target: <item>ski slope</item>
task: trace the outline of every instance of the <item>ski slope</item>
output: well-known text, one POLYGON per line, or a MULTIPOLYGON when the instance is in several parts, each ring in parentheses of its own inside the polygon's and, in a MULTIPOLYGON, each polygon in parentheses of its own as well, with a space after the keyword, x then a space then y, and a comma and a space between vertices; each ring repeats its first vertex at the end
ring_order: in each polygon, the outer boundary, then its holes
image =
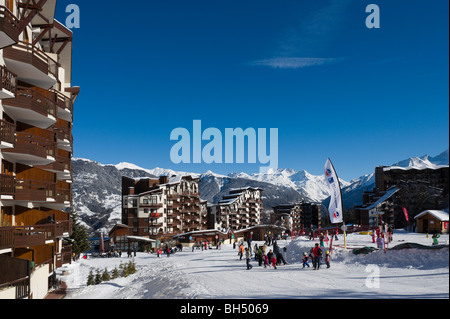
MULTIPOLYGON (((302 269, 301 256, 304 251, 309 252, 316 241, 311 241, 304 237, 278 241, 279 247, 287 247, 286 258, 289 264, 279 266, 278 269, 259 267, 257 262, 252 260, 253 269, 247 271, 245 258, 239 261, 236 250, 230 245, 223 245, 221 250, 213 249, 204 251, 185 249, 168 257, 164 255, 157 259, 156 254, 138 253, 135 259, 137 266, 137 273, 125 278, 119 278, 93 286, 86 286, 88 271, 104 270, 105 266, 110 271, 121 263, 129 262, 125 253, 121 258, 91 258, 78 261, 59 270, 61 279, 67 283, 68 289, 67 299, 176 299, 180 298, 199 299, 264 299, 281 298, 285 299, 302 298, 356 298, 360 299, 389 298, 449 298, 449 247, 437 250, 427 250, 415 249, 376 251, 367 255, 353 255, 351 248, 369 246, 374 247, 371 236, 354 233, 347 236, 348 249, 344 251, 342 234, 334 244, 341 246, 334 249, 331 260, 331 268, 327 269, 324 264, 319 271, 308 268, 302 269), (71 274, 62 276, 62 270, 71 274)), ((392 246, 408 242, 431 246, 432 239, 424 234, 407 233, 402 231, 396 231, 392 246)), ((440 244, 448 244, 449 235, 441 235, 440 244)))

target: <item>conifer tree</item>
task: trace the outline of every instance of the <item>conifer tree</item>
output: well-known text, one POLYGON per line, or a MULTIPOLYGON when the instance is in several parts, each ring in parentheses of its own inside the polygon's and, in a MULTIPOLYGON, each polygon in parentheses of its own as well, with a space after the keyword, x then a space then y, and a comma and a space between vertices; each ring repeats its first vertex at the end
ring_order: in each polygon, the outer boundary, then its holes
POLYGON ((117 266, 116 266, 113 271, 112 273, 112 277, 110 278, 115 279, 119 277, 119 270, 117 268, 117 266))
POLYGON ((77 255, 83 252, 87 251, 91 248, 91 244, 88 238, 87 230, 84 226, 80 225, 79 220, 78 214, 73 211, 69 214, 72 222, 72 234, 69 241, 72 246, 72 252, 77 255))
POLYGON ((112 278, 111 277, 108 272, 107 268, 105 266, 105 268, 102 274, 101 279, 104 283, 104 281, 108 281, 112 278))
POLYGON ((100 270, 97 270, 97 272, 95 276, 95 283, 96 285, 101 283, 102 282, 102 278, 100 272, 100 270))
POLYGON ((90 272, 88 276, 87 284, 88 286, 93 285, 95 285, 95 282, 93 272, 91 269, 90 272))

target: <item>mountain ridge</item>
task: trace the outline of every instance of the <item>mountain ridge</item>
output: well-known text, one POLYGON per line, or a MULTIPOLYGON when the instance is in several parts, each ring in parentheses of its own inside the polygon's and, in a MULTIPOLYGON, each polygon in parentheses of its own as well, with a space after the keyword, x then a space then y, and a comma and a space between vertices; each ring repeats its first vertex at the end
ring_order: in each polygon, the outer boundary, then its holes
MULTIPOLYGON (((153 177, 179 175, 192 175, 200 178, 199 190, 202 198, 211 203, 217 203, 230 189, 249 186, 264 188, 263 197, 264 209, 270 211, 272 206, 297 202, 303 200, 321 203, 327 208, 329 197, 328 188, 323 177, 310 174, 305 170, 297 171, 293 169, 273 169, 265 173, 258 173, 250 175, 244 172, 225 175, 217 174, 209 170, 201 174, 161 168, 146 169, 131 163, 123 162, 116 164, 103 164, 86 158, 73 158, 73 209, 78 212, 82 220, 91 231, 101 230, 105 231, 121 220, 121 179, 123 175, 133 178, 153 177)), ((375 182, 374 172, 353 179, 349 182, 340 179, 344 203, 344 207, 349 208, 355 204, 361 203, 363 191, 373 189, 375 182)), ((442 165, 448 165, 448 149, 435 157, 427 155, 420 157, 412 157, 393 164, 392 166, 424 168, 442 165)))

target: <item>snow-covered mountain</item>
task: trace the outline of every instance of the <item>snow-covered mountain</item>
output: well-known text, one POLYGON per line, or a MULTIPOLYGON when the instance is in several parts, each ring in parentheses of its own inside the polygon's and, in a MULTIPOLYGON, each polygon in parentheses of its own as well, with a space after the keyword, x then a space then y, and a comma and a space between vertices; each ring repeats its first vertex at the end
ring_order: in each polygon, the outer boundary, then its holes
MULTIPOLYGON (((321 202, 330 195, 328 187, 323 176, 323 175, 316 176, 311 174, 304 170, 298 171, 291 169, 270 169, 265 173, 258 173, 250 175, 243 173, 234 173, 229 175, 232 177, 239 177, 269 183, 294 189, 302 192, 311 200, 315 202, 321 202)), ((351 183, 345 181, 340 178, 341 187, 349 186, 351 183)))
MULTIPOLYGON (((81 219, 91 231, 100 229, 107 230, 116 222, 121 222, 121 177, 126 176, 134 178, 182 175, 192 175, 200 177, 199 190, 202 198, 211 203, 216 203, 232 188, 251 186, 264 188, 263 201, 266 210, 270 210, 272 206, 281 204, 298 202, 303 199, 309 201, 320 202, 327 208, 329 201, 329 193, 323 175, 313 175, 304 170, 298 171, 291 169, 278 169, 256 174, 234 173, 227 176, 218 174, 208 171, 202 174, 176 171, 169 169, 160 168, 146 169, 130 163, 120 163, 116 165, 106 165, 87 159, 73 158, 73 204, 81 219)), ((373 172, 354 179, 349 182, 340 179, 345 207, 349 208, 362 202, 362 194, 364 190, 371 190, 375 185, 375 177, 373 172)), ((427 155, 420 157, 412 157, 393 164, 392 166, 423 168, 449 164, 449 152, 447 150, 433 158, 427 155)))
POLYGON ((130 163, 122 163, 115 165, 107 165, 86 159, 74 158, 72 162, 73 172, 73 184, 72 188, 73 198, 73 208, 79 215, 81 220, 91 233, 98 231, 106 232, 117 222, 121 222, 121 176, 127 176, 132 178, 183 175, 192 175, 200 177, 199 189, 201 198, 211 203, 216 203, 233 188, 237 188, 250 186, 264 188, 263 205, 266 210, 271 210, 271 207, 281 204, 300 201, 307 198, 303 192, 280 185, 238 177, 225 176, 208 171, 200 175, 194 173, 175 171, 168 169, 157 168, 153 169, 146 169, 130 163))

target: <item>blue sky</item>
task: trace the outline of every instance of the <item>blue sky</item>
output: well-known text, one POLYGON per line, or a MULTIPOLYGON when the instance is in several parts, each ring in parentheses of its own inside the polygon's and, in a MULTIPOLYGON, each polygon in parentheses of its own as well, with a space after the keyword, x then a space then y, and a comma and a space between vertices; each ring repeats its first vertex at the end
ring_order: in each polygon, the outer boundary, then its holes
POLYGON ((327 157, 331 158, 340 177, 347 180, 372 172, 377 165, 388 165, 411 156, 436 155, 448 148, 449 118, 448 71, 449 67, 448 0, 398 0, 394 1, 328 0, 313 1, 307 0, 244 0, 213 1, 209 0, 133 1, 128 5, 118 1, 94 1, 58 0, 57 18, 65 24, 65 7, 72 3, 80 5, 81 27, 74 30, 73 85, 81 86, 81 93, 75 105, 74 138, 74 156, 95 160, 105 164, 128 162, 147 168, 160 167, 201 173, 207 170, 222 174, 244 171, 248 173, 258 172, 261 164, 172 164, 169 151, 176 142, 170 140, 171 131, 180 126, 192 131, 193 120, 202 120, 202 128, 214 127, 224 132, 225 128, 279 128, 279 167, 306 171, 317 175, 322 174, 327 157), (381 29, 366 29, 366 5, 376 3, 381 10, 381 29))

